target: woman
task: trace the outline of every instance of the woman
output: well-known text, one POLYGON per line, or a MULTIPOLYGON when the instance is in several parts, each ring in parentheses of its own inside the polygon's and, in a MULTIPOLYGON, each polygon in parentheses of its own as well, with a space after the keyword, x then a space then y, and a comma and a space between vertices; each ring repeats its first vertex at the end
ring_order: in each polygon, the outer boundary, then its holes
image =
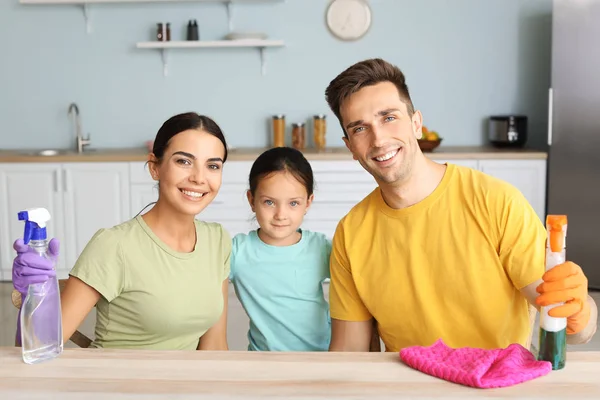
MULTIPOLYGON (((95 338, 90 347, 113 348, 227 350, 226 328, 229 264, 231 237, 219 224, 196 221, 195 216, 211 203, 220 189, 223 165, 227 158, 226 141, 218 125, 210 118, 192 113, 175 115, 165 122, 156 135, 152 152, 149 156, 149 168, 152 178, 159 182, 159 199, 150 211, 109 229, 101 229, 95 234, 79 257, 61 294, 61 300, 64 342, 68 340, 93 307, 97 307, 95 338)), ((29 284, 48 276, 48 261, 32 256, 20 238, 14 244, 18 254, 13 265, 14 286, 24 295, 29 284)), ((58 242, 54 238, 49 248, 57 255, 58 242)))

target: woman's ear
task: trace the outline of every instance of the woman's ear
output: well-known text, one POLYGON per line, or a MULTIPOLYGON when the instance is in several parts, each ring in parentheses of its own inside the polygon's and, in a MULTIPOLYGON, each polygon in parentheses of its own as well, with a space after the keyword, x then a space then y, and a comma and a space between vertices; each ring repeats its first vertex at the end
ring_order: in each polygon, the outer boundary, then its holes
POLYGON ((255 212, 254 207, 254 199, 252 194, 250 190, 248 190, 247 193, 247 199, 252 210, 252 212, 255 212))
POLYGON ((152 153, 149 153, 148 158, 147 165, 148 163, 150 173, 153 180, 158 181, 159 179, 158 167, 159 161, 156 156, 152 153))

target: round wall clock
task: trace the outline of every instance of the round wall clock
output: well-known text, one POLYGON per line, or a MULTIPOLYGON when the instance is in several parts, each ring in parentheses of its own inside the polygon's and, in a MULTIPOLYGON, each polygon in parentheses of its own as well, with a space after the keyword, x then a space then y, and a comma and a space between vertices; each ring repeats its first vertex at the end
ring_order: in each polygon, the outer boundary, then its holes
POLYGON ((359 39, 367 33, 371 24, 371 10, 366 0, 333 0, 329 5, 326 14, 326 22, 329 29, 333 35, 342 40, 350 41, 359 39))

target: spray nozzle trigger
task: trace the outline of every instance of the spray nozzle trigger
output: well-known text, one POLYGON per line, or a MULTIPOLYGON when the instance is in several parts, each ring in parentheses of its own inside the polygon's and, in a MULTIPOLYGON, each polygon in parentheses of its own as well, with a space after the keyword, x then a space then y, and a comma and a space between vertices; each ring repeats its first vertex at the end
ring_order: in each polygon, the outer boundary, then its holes
POLYGON ((50 214, 45 208, 35 208, 24 211, 18 212, 18 219, 25 221, 25 227, 23 239, 25 244, 28 244, 30 240, 44 240, 47 238, 46 231, 46 224, 51 219, 50 214))

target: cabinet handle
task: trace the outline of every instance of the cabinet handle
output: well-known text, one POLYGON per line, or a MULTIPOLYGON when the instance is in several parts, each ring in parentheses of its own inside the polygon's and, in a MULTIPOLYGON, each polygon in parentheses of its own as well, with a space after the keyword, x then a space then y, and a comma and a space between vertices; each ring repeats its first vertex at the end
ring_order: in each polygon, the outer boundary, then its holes
POLYGON ((548 113, 548 125, 547 140, 547 144, 550 146, 552 143, 552 137, 553 131, 552 133, 553 123, 553 89, 549 87, 548 113))
POLYGON ((63 170, 63 188, 64 192, 68 192, 68 172, 67 170, 63 170))
POLYGON ((58 189, 59 183, 59 178, 58 174, 59 174, 58 170, 55 170, 53 176, 53 188, 55 192, 58 192, 60 190, 58 189))

